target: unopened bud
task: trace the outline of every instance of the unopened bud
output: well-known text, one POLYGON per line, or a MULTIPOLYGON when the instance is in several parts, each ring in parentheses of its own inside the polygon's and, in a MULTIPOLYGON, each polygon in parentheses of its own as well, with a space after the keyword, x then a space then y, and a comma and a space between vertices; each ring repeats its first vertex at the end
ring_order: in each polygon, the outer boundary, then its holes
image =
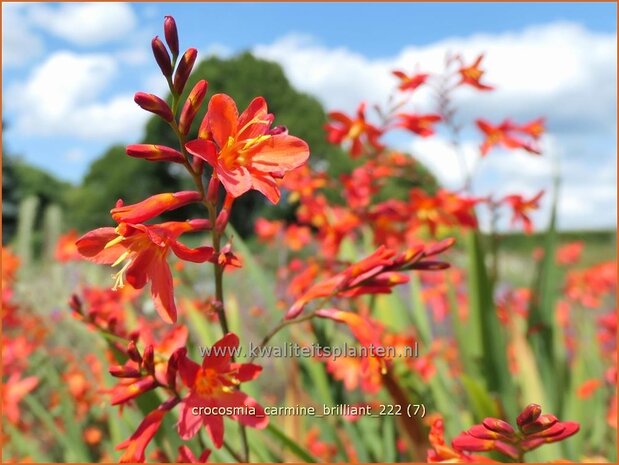
POLYGON ((179 53, 179 44, 177 28, 174 18, 171 16, 165 16, 164 21, 164 33, 167 45, 169 47, 173 57, 176 58, 179 53))
POLYGON ((119 365, 114 365, 109 368, 109 373, 113 376, 119 378, 135 378, 140 377, 141 373, 137 368, 124 365, 123 366, 119 365))
POLYGON ((69 301, 69 305, 72 311, 77 314, 79 315, 83 315, 82 303, 80 299, 77 295, 78 294, 72 294, 72 295, 69 301))
POLYGON ((531 423, 537 419, 541 415, 542 409, 540 405, 531 403, 518 415, 517 420, 518 427, 522 430, 522 427, 527 424, 531 423))
POLYGON ((190 129, 192 123, 205 97, 207 89, 207 81, 203 80, 199 80, 190 93, 182 109, 179 121, 179 131, 186 136, 190 129))
POLYGON ((197 57, 197 50, 194 48, 190 48, 185 52, 180 61, 174 75, 173 84, 174 90, 178 96, 183 92, 185 86, 197 57))
POLYGON ((207 200, 214 204, 217 202, 220 183, 219 179, 215 176, 214 176, 210 179, 207 191, 207 200))
POLYGON ((150 374, 154 374, 154 349, 152 345, 148 345, 145 349, 143 355, 143 366, 146 371, 150 374))
POLYGON ((134 97, 134 100, 139 106, 145 110, 156 114, 166 121, 170 123, 173 119, 173 115, 171 109, 165 101, 155 95, 141 92, 137 92, 134 97))
POLYGON ((172 77, 172 65, 171 60, 169 54, 164 45, 162 41, 156 36, 151 43, 153 52, 155 59, 163 74, 167 78, 172 77))
POLYGON ((134 341, 133 340, 129 342, 127 349, 127 354, 129 358, 130 359, 135 362, 139 364, 142 362, 142 358, 138 350, 134 341))
POLYGON ((185 160, 182 154, 178 151, 166 146, 150 144, 134 144, 126 147, 126 151, 127 155, 136 158, 145 159, 149 161, 166 161, 178 163, 184 163, 185 160))

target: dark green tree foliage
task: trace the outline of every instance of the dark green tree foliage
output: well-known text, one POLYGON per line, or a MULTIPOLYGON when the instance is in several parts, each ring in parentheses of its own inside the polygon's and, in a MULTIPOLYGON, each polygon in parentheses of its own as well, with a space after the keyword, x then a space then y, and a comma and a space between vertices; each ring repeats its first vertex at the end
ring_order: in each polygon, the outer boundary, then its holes
MULTIPOLYGON (((16 228, 18 211, 21 201, 30 196, 35 196, 39 198, 39 211, 43 213, 49 205, 56 204, 62 207, 67 207, 67 195, 73 187, 70 183, 61 181, 44 170, 33 166, 18 157, 5 154, 2 161, 2 193, 3 197, 2 201, 3 215, 2 221, 3 233, 3 243, 10 243, 16 228)), ((42 215, 39 215, 35 227, 38 232, 42 225, 42 215)))

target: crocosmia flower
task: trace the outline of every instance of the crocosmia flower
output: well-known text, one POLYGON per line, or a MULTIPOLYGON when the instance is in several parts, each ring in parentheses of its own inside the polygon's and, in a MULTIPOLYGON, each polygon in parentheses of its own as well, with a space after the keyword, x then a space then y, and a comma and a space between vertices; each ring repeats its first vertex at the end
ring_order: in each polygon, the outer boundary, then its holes
POLYGON ((185 147, 193 155, 207 162, 213 167, 214 173, 231 196, 236 198, 252 189, 260 191, 274 204, 280 200, 280 193, 276 180, 288 172, 304 164, 309 156, 309 148, 306 142, 283 131, 270 129, 275 117, 268 112, 266 101, 261 97, 256 97, 239 117, 236 103, 226 94, 216 94, 210 100, 206 114, 199 131, 201 138, 188 142, 185 147))
POLYGON ((194 436, 202 425, 207 429, 215 447, 219 448, 223 445, 224 431, 224 416, 228 416, 245 426, 261 429, 267 427, 268 419, 263 408, 253 399, 238 389, 241 383, 253 380, 260 374, 262 367, 249 363, 243 364, 232 362, 232 356, 240 343, 236 334, 228 333, 212 347, 205 355, 201 366, 186 357, 186 350, 181 350, 179 360, 179 373, 183 382, 190 390, 189 394, 182 400, 178 431, 182 439, 189 439, 194 436))
POLYGON ((377 150, 381 150, 385 147, 378 141, 383 132, 375 126, 367 122, 365 112, 365 103, 361 103, 358 108, 356 118, 354 119, 343 113, 338 111, 329 113, 328 116, 331 122, 326 124, 327 138, 330 143, 335 144, 340 144, 344 142, 350 142, 350 155, 354 158, 359 157, 364 151, 364 143, 377 150))
POLYGON ((391 73, 400 80, 398 87, 399 91, 413 91, 425 83, 429 76, 429 74, 425 73, 417 73, 409 76, 404 72, 400 70, 395 70, 391 73))
POLYGON ((81 237, 77 242, 78 251, 87 259, 95 263, 116 265, 126 262, 114 276, 115 281, 113 289, 122 288, 127 281, 135 289, 142 289, 150 280, 151 284, 151 292, 157 312, 168 323, 175 322, 177 313, 173 293, 172 275, 166 259, 170 249, 178 257, 184 260, 200 263, 213 259, 215 251, 210 247, 189 248, 177 240, 181 233, 204 230, 209 226, 207 220, 192 220, 184 222, 169 222, 153 225, 120 223, 116 228, 106 227, 93 230, 81 237))
POLYGON ((484 56, 482 53, 476 59, 471 65, 467 66, 463 64, 458 71, 460 75, 461 79, 460 84, 467 85, 474 87, 479 90, 491 90, 495 89, 491 86, 480 82, 484 73, 484 72, 480 67, 481 62, 484 56))

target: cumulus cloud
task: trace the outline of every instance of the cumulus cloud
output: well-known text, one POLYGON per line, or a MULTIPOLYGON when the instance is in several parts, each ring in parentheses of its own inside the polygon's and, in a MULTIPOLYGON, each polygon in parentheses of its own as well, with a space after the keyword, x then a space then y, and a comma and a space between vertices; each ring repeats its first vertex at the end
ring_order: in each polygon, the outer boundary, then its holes
POLYGON ((87 139, 122 140, 139 132, 148 116, 134 104, 132 95, 116 95, 107 99, 101 99, 101 95, 119 71, 117 63, 110 55, 100 54, 79 54, 63 51, 52 54, 38 67, 34 68, 29 77, 22 83, 14 84, 6 95, 7 109, 16 115, 13 128, 20 133, 46 135, 72 135, 87 139))
POLYGON ((125 3, 109 3, 70 3, 51 6, 43 4, 37 4, 28 9, 28 15, 31 22, 40 28, 75 45, 87 47, 120 40, 136 26, 136 18, 131 6, 125 3))
MULTIPOLYGON (((281 63, 294 86, 317 96, 327 108, 353 112, 361 99, 371 103, 384 103, 393 92, 396 81, 389 72, 394 69, 413 70, 418 64, 423 72, 441 73, 446 52, 458 52, 468 61, 473 61, 479 53, 484 53, 485 81, 498 87, 494 92, 483 93, 464 88, 454 96, 459 118, 464 124, 482 116, 496 123, 506 117, 523 122, 538 116, 547 117, 549 134, 544 139, 545 156, 533 157, 522 152, 495 151, 477 165, 479 136, 474 129, 464 130, 462 148, 466 165, 470 168, 476 165, 476 194, 495 192, 498 196, 516 191, 530 196, 541 189, 551 189, 554 158, 559 158, 562 183, 559 223, 564 227, 607 227, 616 225, 616 216, 607 214, 616 210, 616 35, 591 32, 578 24, 559 22, 526 28, 522 31, 448 38, 425 46, 408 46, 391 58, 371 59, 344 48, 328 48, 310 36, 290 35, 271 43, 254 47, 255 55, 281 63)), ((403 142, 402 138, 393 138, 393 145, 411 152, 431 169, 445 186, 456 188, 462 184, 462 169, 447 138, 440 134, 434 138, 403 142)), ((422 90, 415 98, 415 111, 432 110, 432 95, 422 90)), ((549 197, 536 217, 543 226, 550 205, 549 197)))

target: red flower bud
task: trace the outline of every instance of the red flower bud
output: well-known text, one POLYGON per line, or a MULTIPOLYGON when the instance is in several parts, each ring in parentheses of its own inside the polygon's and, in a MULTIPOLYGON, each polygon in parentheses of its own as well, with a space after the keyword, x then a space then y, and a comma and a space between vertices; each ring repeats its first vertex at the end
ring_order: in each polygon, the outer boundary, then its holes
POLYGON ((557 418, 553 415, 542 415, 534 421, 529 423, 524 424, 521 428, 521 430, 525 435, 534 434, 545 430, 551 427, 557 423, 557 418))
POLYGON ((174 18, 171 16, 165 16, 164 21, 164 33, 167 45, 169 47, 173 57, 176 58, 179 53, 179 44, 177 28, 174 18))
POLYGON ((70 297, 69 305, 72 311, 77 314, 79 315, 83 315, 82 303, 80 299, 76 294, 72 294, 71 299, 70 297))
POLYGON ((145 370, 150 374, 154 374, 154 368, 155 370, 154 361, 154 349, 152 345, 148 345, 144 350, 143 355, 143 365, 145 370))
POLYGON ((134 95, 134 100, 139 106, 145 110, 156 114, 166 121, 170 123, 173 119, 173 115, 171 109, 165 101, 155 95, 139 92, 134 95))
POLYGON ((167 211, 177 209, 190 203, 200 201, 202 196, 198 191, 182 191, 180 192, 156 194, 138 203, 125 206, 121 204, 110 211, 113 219, 118 223, 123 222, 133 224, 142 223, 159 215, 167 211))
POLYGON ((138 380, 134 383, 114 389, 115 392, 112 395, 111 404, 116 405, 124 403, 139 396, 140 395, 157 387, 157 381, 152 377, 146 377, 138 380))
POLYGON ((114 365, 109 368, 110 374, 115 377, 120 378, 135 378, 140 377, 141 373, 137 368, 124 365, 114 365))
POLYGON ((508 423, 502 420, 494 418, 485 418, 482 423, 489 430, 509 436, 515 433, 514 428, 508 423))
POLYGON ((185 160, 182 154, 176 150, 166 146, 150 144, 134 144, 126 147, 126 152, 130 157, 145 159, 149 161, 168 161, 178 163, 184 163, 185 160))
POLYGON ((179 360, 179 356, 178 352, 174 352, 170 358, 167 365, 166 376, 166 380, 167 384, 170 389, 175 390, 176 388, 176 379, 178 370, 179 360))
POLYGON ((211 203, 215 203, 217 201, 220 183, 219 178, 213 176, 210 180, 207 191, 207 200, 211 202, 211 203))
POLYGON ((197 50, 194 48, 189 48, 184 54, 178 66, 174 75, 173 84, 173 88, 177 95, 180 95, 183 91, 197 57, 197 50))
POLYGON ((136 346, 134 341, 130 341, 128 345, 127 352, 128 357, 133 361, 139 364, 142 362, 142 358, 136 346))
POLYGON ((167 78, 172 76, 172 63, 169 54, 164 45, 162 41, 156 36, 151 43, 154 56, 164 76, 167 78))
POLYGON ((204 174, 203 173, 204 167, 204 162, 201 158, 197 157, 193 157, 193 159, 191 165, 194 172, 200 175, 204 174))
POLYGON ((207 89, 207 81, 201 79, 194 87, 190 93, 182 109, 179 121, 179 131, 186 136, 190 129, 192 123, 205 97, 207 89))
POLYGON ((525 425, 530 423, 534 421, 541 415, 542 409, 540 405, 536 404, 530 404, 517 416, 517 423, 520 429, 525 425))
POLYGON ((463 433, 456 437, 452 442, 452 447, 458 450, 476 452, 493 450, 495 441, 476 438, 465 433, 463 433))

